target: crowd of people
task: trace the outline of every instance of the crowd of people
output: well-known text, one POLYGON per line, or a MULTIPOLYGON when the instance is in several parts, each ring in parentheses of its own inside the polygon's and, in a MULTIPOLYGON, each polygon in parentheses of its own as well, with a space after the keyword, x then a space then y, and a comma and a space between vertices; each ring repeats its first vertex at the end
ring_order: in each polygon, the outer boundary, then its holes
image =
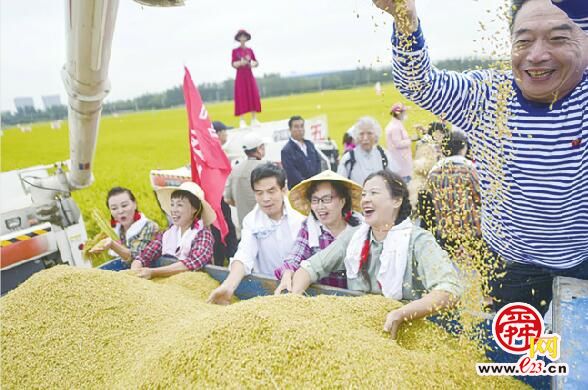
MULTIPOLYGON (((281 151, 281 165, 264 161, 264 141, 253 131, 243 139, 242 146, 246 159, 234 168, 225 185, 224 202, 236 208, 241 241, 225 255, 230 273, 223 283, 209 295, 209 303, 228 304, 244 276, 255 273, 276 279, 276 293, 303 293, 312 282, 410 301, 405 306, 389 313, 383 324, 394 337, 401 323, 452 307, 464 292, 459 257, 466 249, 484 250, 496 265, 488 281, 494 310, 512 302, 527 302, 544 315, 552 296, 551 279, 560 274, 588 280, 588 126, 583 118, 588 109, 588 39, 580 21, 588 15, 578 1, 516 0, 513 8, 512 39, 512 72, 485 70, 462 73, 442 71, 432 67, 414 0, 408 0, 399 5, 393 0, 373 0, 376 5, 396 19, 392 37, 394 79, 397 88, 411 101, 444 119, 418 129, 419 139, 411 139, 403 124, 409 108, 399 102, 390 108, 391 121, 383 128, 372 116, 361 117, 344 135, 343 152, 336 172, 323 169, 317 147, 305 137, 305 121, 298 114, 289 119, 290 138, 281 151), (505 96, 499 93, 505 84, 514 94, 505 96), (504 124, 498 122, 505 111, 504 124)), ((98 250, 109 250, 144 279, 199 269, 212 262, 215 241, 210 226, 216 217, 201 188, 190 181, 178 187, 158 189, 156 198, 173 223, 162 233, 138 210, 132 191, 113 187, 106 200, 121 241, 106 241, 98 250)), ((250 35, 240 32, 241 52, 250 35)), ((219 134, 227 127, 217 123, 219 134)))

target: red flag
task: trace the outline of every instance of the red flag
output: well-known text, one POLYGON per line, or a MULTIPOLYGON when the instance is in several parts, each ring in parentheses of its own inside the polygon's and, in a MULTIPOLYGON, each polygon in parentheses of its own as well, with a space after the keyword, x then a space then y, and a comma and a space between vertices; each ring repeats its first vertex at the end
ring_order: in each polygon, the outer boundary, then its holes
POLYGON ((192 180, 202 188, 205 194, 205 198, 215 211, 217 218, 213 225, 220 230, 223 241, 228 232, 228 226, 224 218, 221 207, 221 202, 226 180, 231 170, 231 165, 222 147, 204 106, 200 95, 191 78, 189 71, 186 67, 183 86, 188 117, 192 180))

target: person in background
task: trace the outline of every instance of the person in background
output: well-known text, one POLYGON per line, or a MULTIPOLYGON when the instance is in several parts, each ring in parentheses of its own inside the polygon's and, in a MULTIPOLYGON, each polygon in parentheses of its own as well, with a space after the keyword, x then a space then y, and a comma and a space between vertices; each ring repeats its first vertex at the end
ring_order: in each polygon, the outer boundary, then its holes
POLYGON ((430 171, 424 188, 419 195, 418 213, 421 218, 421 226, 433 233, 442 247, 452 253, 452 248, 472 239, 481 239, 481 225, 480 216, 481 200, 478 176, 474 164, 466 158, 469 147, 465 133, 453 130, 448 135, 443 143, 443 151, 446 157, 440 160, 430 171))
POLYGON ((118 257, 112 260, 100 267, 101 269, 112 270, 128 269, 133 258, 139 255, 154 237, 159 229, 158 225, 146 217, 143 213, 139 212, 134 194, 129 189, 122 187, 113 187, 108 191, 106 203, 111 215, 111 225, 120 239, 119 241, 113 240, 109 237, 102 240, 89 251, 92 253, 99 253, 105 251, 113 251, 118 257))
POLYGON ((384 323, 384 330, 389 332, 394 339, 401 324, 425 317, 453 306, 461 294, 463 289, 456 271, 446 252, 441 249, 431 233, 414 225, 410 219, 411 209, 406 186, 401 177, 387 170, 382 170, 368 176, 363 187, 361 204, 365 221, 361 225, 342 234, 329 246, 303 262, 293 277, 293 293, 302 294, 310 284, 319 280, 334 271, 346 271, 348 289, 370 293, 377 293, 396 300, 406 300, 410 302, 398 309, 391 311, 387 316, 384 323))
POLYGON ((209 227, 216 218, 215 212, 205 199, 203 190, 195 183, 191 182, 184 182, 178 187, 162 187, 155 191, 161 207, 172 220, 173 224, 164 232, 160 232, 132 262, 131 267, 138 277, 149 279, 155 277, 164 277, 187 271, 197 271, 212 261, 214 243, 214 239, 209 227))
POLYGON ((268 162, 255 168, 251 174, 251 186, 255 194, 257 205, 244 219, 241 234, 241 240, 236 254, 231 260, 229 267, 229 274, 223 283, 210 294, 207 302, 218 304, 229 304, 242 279, 253 272, 273 278, 274 270, 281 265, 281 261, 285 258, 290 251, 302 224, 305 218, 291 207, 286 198, 286 176, 284 170, 274 164, 268 162))
POLYGON ((349 151, 355 149, 356 145, 351 134, 351 129, 348 130, 348 131, 344 133, 343 138, 343 152, 345 153, 349 151))
POLYGON ((242 147, 247 158, 235 166, 227 179, 224 194, 224 200, 230 205, 236 207, 239 226, 243 226, 243 220, 247 214, 251 212, 256 204, 254 192, 251 186, 251 174, 253 170, 264 163, 263 159, 265 156, 265 147, 263 139, 257 133, 251 132, 244 137, 242 147))
POLYGON ((232 219, 232 212, 230 206, 221 198, 221 210, 228 228, 228 232, 224 239, 224 244, 222 239, 220 230, 216 226, 212 225, 209 226, 214 238, 213 260, 214 265, 221 266, 225 266, 226 261, 233 256, 237 249, 238 243, 236 227, 232 219))
POLYGON ((352 135, 358 146, 354 149, 345 153, 341 159, 337 171, 338 174, 351 180, 361 185, 367 176, 374 172, 384 169, 395 171, 399 170, 391 156, 382 147, 377 144, 382 131, 381 127, 377 120, 369 116, 363 116, 353 127, 352 135))
POLYGON ((256 68, 259 64, 252 49, 246 46, 246 42, 251 39, 251 34, 245 30, 241 29, 236 34, 234 38, 240 45, 232 51, 232 65, 237 71, 234 89, 235 116, 240 116, 240 128, 248 127, 245 118, 245 114, 251 113, 251 126, 259 126, 260 124, 256 117, 256 113, 261 113, 261 102, 257 84, 252 72, 252 68, 256 68))
POLYGON ((408 184, 409 197, 413 210, 417 210, 418 206, 418 198, 419 194, 424 188, 429 172, 443 156, 441 145, 445 136, 449 133, 447 127, 443 122, 431 122, 428 127, 423 137, 417 141, 413 166, 413 172, 411 180, 408 184))
POLYGON ((231 127, 227 127, 223 122, 219 121, 213 121, 212 123, 213 127, 215 130, 221 144, 222 147, 226 144, 228 137, 227 131, 233 128, 231 127))
MULTIPOLYGON (((226 260, 232 256, 235 252, 238 244, 236 227, 233 222, 231 208, 224 199, 221 199, 221 209, 228 228, 228 232, 223 242, 220 230, 211 224, 210 229, 214 238, 214 264, 220 266, 224 266, 226 260)), ((227 127, 222 121, 213 121, 212 125, 215 130, 222 147, 225 151, 225 145, 228 139, 227 131, 233 128, 231 127, 227 127)))
POLYGON ((415 152, 415 159, 420 158, 425 153, 429 153, 428 148, 432 147, 434 150, 436 161, 443 157, 443 154, 441 146, 444 139, 449 134, 449 130, 447 126, 444 122, 436 121, 432 121, 424 131, 423 135, 417 142, 415 152), (425 152, 420 151, 421 148, 425 148, 425 152))
POLYGON ((407 117, 407 107, 401 103, 396 103, 391 108, 389 113, 393 116, 385 129, 387 149, 390 155, 395 159, 398 166, 398 173, 406 183, 410 182, 412 174, 412 141, 407 132, 403 124, 407 117))
POLYGON ((321 171, 321 158, 317 150, 312 142, 304 138, 305 129, 304 126, 304 119, 300 116, 291 116, 288 122, 290 133, 290 139, 284 146, 281 151, 281 159, 282 165, 286 172, 288 189, 292 188, 302 181, 311 177, 317 174, 321 171))
MULTIPOLYGON (((319 251, 325 249, 341 234, 362 222, 362 217, 358 214, 354 214, 352 210, 360 211, 361 186, 329 170, 327 170, 300 183, 289 192, 289 197, 292 207, 303 215, 308 215, 299 232, 293 247, 281 266, 274 271, 275 276, 280 282, 274 293, 279 294, 283 291, 292 291, 292 277, 295 271, 300 267, 300 263, 319 251)), ((346 279, 344 272, 335 272, 320 281, 320 283, 341 288, 347 288, 346 279)))

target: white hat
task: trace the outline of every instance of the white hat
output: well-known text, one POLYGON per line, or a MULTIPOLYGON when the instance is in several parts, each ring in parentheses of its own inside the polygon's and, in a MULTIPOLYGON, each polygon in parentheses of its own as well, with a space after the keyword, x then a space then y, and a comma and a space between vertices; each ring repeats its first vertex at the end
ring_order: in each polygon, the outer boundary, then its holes
POLYGON ((202 204, 202 212, 201 217, 205 225, 211 225, 216 219, 216 215, 210 204, 205 199, 203 190, 195 183, 190 181, 187 181, 182 183, 179 187, 172 186, 162 187, 155 191, 161 207, 165 212, 166 214, 171 215, 171 197, 172 193, 178 190, 186 191, 192 194, 198 198, 202 204))
POLYGON ((243 142, 242 146, 244 150, 251 150, 256 148, 264 144, 265 143, 264 141, 259 135, 254 132, 249 132, 251 133, 246 134, 243 140, 243 142))

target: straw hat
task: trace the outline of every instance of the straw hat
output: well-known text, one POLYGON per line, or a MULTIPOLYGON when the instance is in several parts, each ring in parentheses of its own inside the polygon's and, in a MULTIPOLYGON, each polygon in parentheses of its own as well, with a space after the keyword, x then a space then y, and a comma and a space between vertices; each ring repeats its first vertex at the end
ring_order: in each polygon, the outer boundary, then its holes
POLYGON ((288 196, 291 206, 297 211, 307 216, 311 210, 309 201, 306 196, 306 193, 309 187, 313 182, 322 181, 335 181, 343 183, 350 192, 352 203, 351 208, 356 211, 361 211, 360 200, 361 202, 362 187, 358 184, 330 170, 326 170, 312 177, 301 182, 291 189, 288 196))
POLYGON ((171 196, 174 191, 181 190, 187 191, 197 197, 202 202, 202 212, 201 217, 205 225, 211 225, 216 219, 216 215, 210 204, 205 199, 203 190, 195 183, 187 180, 178 187, 162 187, 156 190, 156 194, 161 207, 165 212, 166 214, 171 215, 171 196))

